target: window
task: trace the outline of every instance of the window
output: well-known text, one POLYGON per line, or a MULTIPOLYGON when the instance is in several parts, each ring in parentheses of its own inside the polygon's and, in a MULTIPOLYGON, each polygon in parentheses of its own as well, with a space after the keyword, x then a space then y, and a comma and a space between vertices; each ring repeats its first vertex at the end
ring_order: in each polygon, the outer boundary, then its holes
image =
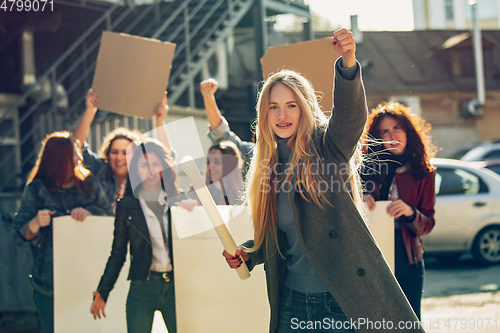
MULTIPOLYGON (((479 20, 497 19, 498 15, 498 0, 480 0, 477 7, 479 20)), ((472 21, 472 13, 471 6, 464 0, 464 6, 466 6, 465 13, 465 17, 467 21, 472 21)))
POLYGON ((453 21, 454 19, 453 2, 455 0, 446 0, 445 3, 445 11, 446 21, 453 21))
POLYGON ((438 168, 436 178, 436 195, 474 195, 480 193, 484 193, 488 192, 488 187, 480 177, 468 171, 458 168, 438 168))
POLYGON ((500 164, 496 164, 494 165, 490 165, 485 168, 487 168, 492 171, 500 175, 500 164))
POLYGON ((500 159, 500 149, 496 149, 489 152, 483 156, 483 160, 489 160, 496 159, 500 159))

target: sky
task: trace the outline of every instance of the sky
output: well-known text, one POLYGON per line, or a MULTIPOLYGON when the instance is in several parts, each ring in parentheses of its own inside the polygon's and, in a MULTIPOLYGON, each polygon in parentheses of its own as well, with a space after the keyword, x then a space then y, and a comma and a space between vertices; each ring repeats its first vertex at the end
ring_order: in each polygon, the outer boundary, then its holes
POLYGON ((413 17, 412 0, 304 0, 305 3, 309 5, 312 11, 330 21, 334 27, 340 26, 350 28, 350 15, 358 14, 358 27, 363 31, 376 31, 385 30, 396 31, 413 30, 413 17))

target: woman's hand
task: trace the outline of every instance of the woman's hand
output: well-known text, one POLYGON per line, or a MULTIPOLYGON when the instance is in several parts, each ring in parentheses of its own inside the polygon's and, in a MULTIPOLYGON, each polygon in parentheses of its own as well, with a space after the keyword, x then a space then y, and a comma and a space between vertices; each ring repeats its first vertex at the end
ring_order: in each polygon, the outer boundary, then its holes
POLYGON ((71 217, 76 220, 82 222, 84 221, 86 217, 92 215, 90 212, 83 208, 76 208, 71 211, 71 217))
POLYGON ((90 311, 94 318, 95 321, 97 318, 101 319, 101 311, 104 318, 106 318, 105 311, 106 304, 100 293, 96 291, 97 292, 93 292, 94 300, 91 306, 91 307, 90 311))
POLYGON ((346 30, 348 29, 343 28, 338 30, 334 32, 332 37, 330 38, 330 42, 334 49, 342 55, 342 67, 347 68, 353 67, 357 63, 355 62, 356 58, 355 55, 356 47, 355 40, 351 31, 346 30))
POLYGON ((364 194, 363 197, 364 202, 366 202, 370 211, 373 211, 375 209, 376 205, 375 200, 373 196, 369 194, 364 194))
POLYGON ((162 126, 164 121, 167 116, 169 109, 168 105, 167 104, 167 93, 165 90, 163 98, 161 103, 156 106, 154 113, 155 123, 157 127, 162 126))
POLYGON ((224 250, 222 254, 225 258, 229 266, 233 269, 239 268, 242 264, 242 262, 241 257, 245 262, 250 259, 250 255, 246 252, 246 248, 242 247, 238 247, 236 251, 234 256, 233 256, 226 251, 224 250))
POLYGON ((193 211, 194 207, 197 206, 197 201, 192 199, 187 199, 176 203, 176 205, 181 207, 186 210, 190 212, 193 211))
POLYGON ((217 90, 218 88, 218 83, 216 80, 212 79, 208 79, 203 81, 200 83, 200 90, 203 96, 213 96, 217 90))
POLYGON ((31 240, 35 238, 39 232, 41 228, 50 225, 51 221, 51 217, 54 213, 53 211, 47 210, 40 210, 34 218, 29 222, 27 227, 25 236, 26 240, 31 240))
POLYGON ((98 97, 96 92, 95 92, 91 89, 89 89, 86 96, 86 108, 92 110, 97 110, 97 105, 99 102, 98 97))
POLYGON ((404 215, 408 217, 413 216, 414 212, 411 206, 407 205, 403 200, 399 199, 400 200, 393 201, 387 208, 387 213, 392 217, 396 218, 404 215))
POLYGON ((38 223, 39 228, 48 226, 51 222, 51 217, 54 213, 53 211, 47 210, 40 210, 35 218, 37 225, 38 223))

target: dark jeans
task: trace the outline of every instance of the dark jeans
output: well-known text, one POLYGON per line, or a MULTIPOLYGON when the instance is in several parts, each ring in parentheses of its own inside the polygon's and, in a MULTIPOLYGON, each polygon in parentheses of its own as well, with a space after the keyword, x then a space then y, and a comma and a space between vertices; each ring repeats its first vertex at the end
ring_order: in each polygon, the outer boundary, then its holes
POLYGON ((333 297, 329 292, 319 293, 302 293, 291 289, 285 286, 280 307, 278 333, 301 332, 320 332, 355 333, 350 327, 350 321, 347 319, 342 310, 333 297))
POLYGON ((126 308, 127 329, 129 333, 151 333, 152 325, 155 311, 159 310, 162 314, 169 333, 176 333, 176 318, 175 305, 174 282, 172 277, 168 283, 160 274, 151 273, 150 279, 146 281, 140 280, 132 280, 130 284, 130 288, 127 299, 126 308))
POLYGON ((54 298, 44 295, 40 293, 35 290, 33 296, 36 308, 37 308, 41 329, 41 333, 54 333, 54 298))
POLYGON ((395 229, 395 276, 419 320, 421 320, 421 302, 423 291, 423 286, 425 266, 423 260, 416 264, 410 265, 406 251, 402 234, 400 229, 395 229))

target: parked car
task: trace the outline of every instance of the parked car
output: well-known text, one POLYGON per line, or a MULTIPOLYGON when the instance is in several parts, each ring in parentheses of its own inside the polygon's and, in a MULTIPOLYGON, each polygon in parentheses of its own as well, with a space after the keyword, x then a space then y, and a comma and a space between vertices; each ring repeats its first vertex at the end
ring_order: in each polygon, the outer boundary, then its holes
POLYGON ((436 202, 435 211, 436 225, 430 234, 422 238, 427 254, 444 255, 458 255, 469 251, 473 253, 475 259, 481 263, 491 264, 500 262, 500 176, 483 167, 479 167, 474 163, 449 159, 436 159, 431 162, 437 167, 436 182, 436 202))
POLYGON ((487 160, 500 159, 500 142, 488 142, 484 143, 465 149, 461 150, 457 152, 448 158, 459 159, 465 161, 478 161, 487 160))

